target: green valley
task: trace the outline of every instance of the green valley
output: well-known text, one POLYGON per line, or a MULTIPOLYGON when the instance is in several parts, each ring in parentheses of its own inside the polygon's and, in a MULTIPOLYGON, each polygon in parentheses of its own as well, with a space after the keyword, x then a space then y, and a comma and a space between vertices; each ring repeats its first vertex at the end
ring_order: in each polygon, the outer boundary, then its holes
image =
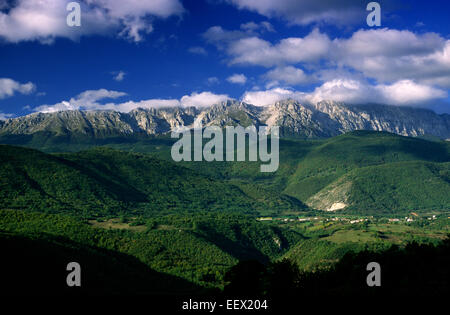
MULTIPOLYGON (((233 291, 246 268, 261 268, 264 292, 268 293, 277 282, 273 279, 286 272, 294 280, 298 276, 306 283, 320 274, 319 283, 341 269, 342 262, 360 257, 350 255, 379 255, 406 250, 410 244, 432 244, 432 248, 442 248, 449 232, 450 194, 450 143, 442 141, 430 141, 385 133, 358 131, 328 139, 304 140, 284 138, 280 140, 280 167, 276 173, 260 173, 258 162, 173 162, 170 157, 171 139, 163 138, 127 141, 99 146, 87 145, 80 151, 72 152, 51 148, 46 152, 18 146, 0 145, 0 240, 15 258, 4 261, 11 268, 22 260, 39 259, 47 255, 62 263, 77 257, 86 265, 93 265, 85 293, 94 294, 125 293, 124 286, 133 294, 220 294, 233 291), (107 266, 104 272, 94 271, 101 267, 93 261, 100 261, 107 266), (118 275, 116 280, 106 280, 111 273, 118 275)), ((304 290, 291 283, 297 290, 304 290)))

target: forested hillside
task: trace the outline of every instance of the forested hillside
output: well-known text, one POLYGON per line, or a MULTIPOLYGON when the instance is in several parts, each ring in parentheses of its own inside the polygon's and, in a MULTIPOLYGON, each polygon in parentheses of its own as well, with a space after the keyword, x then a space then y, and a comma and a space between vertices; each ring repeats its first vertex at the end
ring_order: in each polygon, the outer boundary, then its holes
MULTIPOLYGON (((303 239, 302 235, 296 232, 262 224, 253 219, 244 216, 227 213, 216 214, 203 212, 195 215, 180 216, 176 215, 150 219, 145 222, 145 228, 139 232, 126 229, 105 229, 96 227, 95 223, 84 221, 64 215, 46 214, 22 211, 2 210, 0 214, 0 230, 5 243, 19 242, 40 244, 45 247, 45 243, 54 244, 49 247, 66 246, 70 249, 91 252, 93 257, 86 257, 87 265, 100 249, 105 249, 104 253, 113 257, 115 252, 130 255, 154 270, 176 276, 206 287, 223 287, 223 276, 226 270, 241 260, 255 260, 266 263, 281 256, 294 244, 303 239)), ((80 257, 80 253, 73 256, 64 256, 68 259, 80 257)))
POLYGON ((53 156, 30 149, 0 145, 0 200, 3 208, 38 210, 57 213, 63 212, 86 217, 98 217, 110 215, 141 215, 148 216, 190 211, 210 210, 219 211, 236 211, 243 213, 256 214, 260 211, 287 209, 297 207, 300 203, 293 203, 289 199, 274 195, 270 202, 248 195, 235 185, 202 175, 195 171, 169 161, 157 159, 146 155, 116 151, 106 148, 66 155, 53 156))
MULTIPOLYGON (((255 282, 264 281, 263 290, 272 290, 279 273, 288 274, 295 269, 307 273, 300 279, 324 281, 333 275, 319 273, 317 277, 309 272, 330 272, 348 253, 369 252, 377 255, 386 251, 394 244, 402 248, 410 242, 441 244, 449 231, 448 218, 450 207, 450 145, 442 141, 429 141, 384 133, 355 132, 325 140, 280 139, 280 167, 276 173, 259 173, 260 162, 172 162, 170 155, 171 141, 167 139, 109 144, 77 152, 44 153, 34 149, 0 144, 0 240, 12 255, 3 263, 16 273, 25 268, 21 261, 33 259, 41 254, 54 257, 51 268, 61 268, 59 264, 78 259, 85 265, 93 265, 87 276, 90 285, 85 292, 122 293, 122 285, 136 283, 131 293, 169 292, 175 294, 231 292, 241 285, 242 272, 253 266, 263 272, 255 282), (159 280, 167 282, 167 286, 147 285, 159 280), (108 280, 110 273, 117 273, 117 280, 108 280), (101 264, 105 265, 105 272, 99 272, 101 264), (136 279, 136 273, 142 273, 142 279, 136 279)), ((305 289, 286 279, 280 282, 292 287, 294 293, 305 289)))
POLYGON ((260 173, 260 162, 172 162, 170 155, 171 141, 162 139, 141 142, 125 143, 94 148, 76 153, 45 154, 34 150, 4 145, 0 145, 0 180, 2 188, 0 195, 4 208, 25 208, 71 212, 87 216, 102 216, 121 213, 146 216, 197 210, 233 211, 256 215, 274 215, 282 213, 307 211, 308 207, 314 209, 366 214, 392 214, 410 211, 450 210, 450 144, 443 141, 429 141, 385 133, 358 131, 326 140, 307 141, 282 139, 280 145, 280 168, 274 173, 260 173))

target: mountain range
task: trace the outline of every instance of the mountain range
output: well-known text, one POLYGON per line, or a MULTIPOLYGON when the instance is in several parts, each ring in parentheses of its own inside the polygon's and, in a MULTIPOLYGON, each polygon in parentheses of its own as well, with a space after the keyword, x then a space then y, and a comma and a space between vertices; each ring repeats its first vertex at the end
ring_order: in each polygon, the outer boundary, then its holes
POLYGON ((48 113, 35 113, 25 116, 0 121, 0 142, 12 144, 25 144, 32 138, 38 138, 45 142, 47 138, 58 139, 62 142, 72 139, 105 139, 115 137, 144 137, 167 134, 175 127, 182 125, 192 127, 196 121, 201 122, 203 126, 214 125, 222 126, 239 124, 243 126, 254 125, 280 126, 281 135, 302 138, 326 138, 356 130, 385 131, 405 136, 450 139, 450 114, 439 114, 427 109, 374 104, 364 105, 352 105, 331 101, 323 101, 313 105, 300 103, 293 100, 280 101, 270 106, 256 106, 234 100, 230 100, 208 107, 182 107, 135 109, 127 113, 112 111, 64 111, 48 113))

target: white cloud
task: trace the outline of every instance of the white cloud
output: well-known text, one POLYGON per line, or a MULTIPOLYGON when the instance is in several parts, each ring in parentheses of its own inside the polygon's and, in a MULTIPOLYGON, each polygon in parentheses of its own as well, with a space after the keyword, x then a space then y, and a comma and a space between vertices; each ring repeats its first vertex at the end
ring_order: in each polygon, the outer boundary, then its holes
MULTIPOLYGON (((267 67, 278 67, 268 72, 267 76, 272 76, 274 81, 284 82, 290 84, 295 84, 296 79, 280 80, 280 69, 289 69, 288 75, 293 73, 292 68, 285 67, 301 65, 312 72, 312 77, 324 80, 329 80, 332 73, 346 73, 350 76, 355 77, 361 76, 366 79, 374 79, 380 84, 390 84, 403 80, 410 80, 422 84, 450 88, 450 41, 435 33, 427 33, 417 34, 410 31, 389 29, 385 28, 381 29, 360 30, 354 33, 348 38, 339 38, 331 39, 325 34, 316 29, 304 37, 297 37, 285 38, 276 43, 272 43, 257 36, 251 36, 240 31, 227 31, 220 28, 214 32, 220 35, 216 41, 208 40, 227 53, 229 65, 249 65, 267 67)), ((297 71, 298 81, 301 81, 301 74, 297 71)))
POLYGON ((441 49, 444 45, 444 39, 435 33, 426 33, 418 35, 410 31, 384 28, 380 29, 358 30, 348 39, 338 39, 337 46, 345 53, 350 53, 367 57, 371 57, 383 55, 387 57, 392 56, 420 55, 432 53, 437 49, 441 49))
POLYGON ((84 35, 99 34, 110 34, 115 33, 134 41, 142 41, 142 34, 148 33, 153 30, 151 18, 166 18, 173 15, 181 15, 184 10, 179 0, 85 0, 80 2, 82 8, 81 27, 67 27, 66 20, 68 13, 66 6, 72 0, 16 0, 7 12, 0 12, 0 37, 9 42, 16 42, 32 40, 38 40, 44 43, 50 43, 57 37, 69 38, 74 40, 84 35))
POLYGON ((120 82, 124 80, 126 73, 122 71, 117 72, 113 73, 114 75, 113 79, 116 81, 120 82))
POLYGON ((62 102, 52 105, 42 105, 35 108, 34 111, 38 112, 47 113, 62 111, 71 110, 78 110, 79 106, 73 104, 68 101, 62 101, 62 102))
MULTIPOLYGON (((450 40, 447 41, 436 33, 427 33, 419 35, 412 32, 386 29, 366 30, 357 31, 349 38, 337 38, 332 40, 325 34, 315 29, 305 37, 294 37, 282 39, 275 44, 254 36, 229 40, 226 51, 231 59, 230 64, 257 65, 267 67, 283 65, 304 64, 310 65, 320 60, 325 60, 331 65, 346 66, 362 72, 368 76, 382 80, 397 80, 406 74, 415 74, 417 78, 424 77, 443 69, 450 70, 450 40), (426 66, 431 67, 427 71, 426 66)), ((450 74, 446 72, 446 77, 450 74)), ((232 31, 228 31, 231 35, 232 31)))
POLYGON ((404 80, 398 81, 392 84, 383 84, 373 85, 355 80, 341 79, 336 79, 331 81, 326 82, 307 95, 305 99, 313 103, 316 103, 323 100, 331 100, 349 103, 383 103, 393 105, 417 105, 428 106, 430 102, 439 99, 447 98, 447 92, 427 85, 417 83, 410 80, 404 80))
MULTIPOLYGON (((241 98, 243 102, 259 106, 271 105, 280 100, 293 99, 302 102, 316 103, 323 100, 331 100, 349 103, 382 103, 394 105, 419 105, 425 107, 435 100, 444 99, 448 96, 446 91, 408 80, 398 81, 390 85, 382 84, 374 85, 356 80, 346 79, 336 79, 325 83, 308 93, 286 88, 274 88, 266 90, 254 90, 245 92, 241 98)), ((206 107, 231 99, 227 94, 215 94, 208 91, 186 95, 178 99, 151 99, 135 102, 135 101, 100 103, 100 101, 107 99, 115 99, 125 96, 125 92, 112 91, 101 89, 99 90, 88 90, 69 100, 52 105, 43 105, 33 109, 34 111, 43 112, 52 112, 68 110, 113 110, 123 112, 128 112, 134 109, 139 108, 184 107, 206 107)), ((2 114, 3 119, 12 115, 2 114)))
POLYGON ((280 81, 291 85, 295 85, 309 83, 314 80, 308 76, 303 70, 292 66, 287 66, 283 67, 278 67, 266 73, 265 76, 267 79, 271 80, 270 85, 278 85, 280 81))
POLYGON ((128 101, 120 103, 115 103, 111 102, 107 103, 98 102, 107 99, 116 99, 127 95, 127 93, 102 89, 99 90, 90 90, 83 92, 67 101, 63 101, 53 105, 42 105, 34 108, 34 111, 44 113, 71 110, 112 110, 122 112, 128 112, 137 108, 150 108, 173 107, 191 107, 189 106, 202 107, 209 106, 229 99, 229 96, 224 94, 215 94, 211 92, 193 93, 190 95, 183 96, 180 100, 176 99, 152 99, 137 101, 128 101))
POLYGON ((198 93, 195 92, 190 95, 183 96, 180 101, 181 105, 187 107, 191 106, 200 107, 210 106, 214 104, 222 102, 227 100, 231 98, 228 95, 224 94, 215 94, 210 92, 206 92, 198 93))
POLYGON ((366 13, 364 3, 359 0, 341 0, 337 1, 329 0, 322 1, 312 0, 248 0, 228 0, 228 2, 233 4, 240 9, 245 9, 256 12, 267 17, 280 17, 292 23, 303 25, 314 23, 347 24, 347 23, 360 21, 365 19, 366 13))
POLYGON ((271 90, 261 91, 250 91, 246 92, 242 97, 242 101, 246 103, 255 105, 256 106, 264 106, 271 105, 278 101, 288 99, 294 99, 300 101, 304 99, 306 93, 280 88, 269 89, 271 90))
POLYGON ((306 96, 305 100, 315 103, 325 100, 329 100, 352 103, 362 103, 373 102, 378 99, 380 104, 381 99, 379 93, 372 87, 357 80, 341 79, 333 79, 335 80, 327 81, 306 96))
POLYGON ((104 89, 100 89, 98 90, 88 90, 78 95, 77 99, 81 102, 93 103, 99 100, 105 99, 108 98, 114 99, 127 95, 126 93, 117 91, 112 91, 104 89))
POLYGON ((13 96, 15 93, 28 94, 29 94, 35 91, 36 87, 33 83, 29 82, 24 84, 22 84, 9 78, 0 78, 0 99, 13 96))
POLYGON ((0 112, 0 120, 6 120, 6 119, 14 117, 16 115, 12 114, 4 113, 0 112))
POLYGON ((278 43, 274 45, 269 42, 256 37, 248 37, 232 41, 228 47, 227 51, 231 58, 230 64, 243 64, 258 65, 268 67, 285 64, 294 64, 302 62, 312 62, 317 61, 325 57, 330 51, 331 42, 328 36, 316 29, 303 38, 289 38, 283 39, 278 43))
POLYGON ((406 104, 419 104, 433 100, 446 98, 448 95, 446 91, 422 84, 418 84, 410 80, 402 80, 390 85, 380 85, 375 88, 380 91, 388 103, 401 105, 406 104))
POLYGON ((361 30, 355 33, 348 39, 337 39, 333 42, 335 47, 332 51, 334 52, 333 61, 337 63, 351 68, 362 73, 369 78, 373 78, 381 82, 392 82, 407 79, 427 84, 434 84, 444 87, 450 87, 450 40, 446 40, 437 34, 433 33, 416 34, 412 32, 387 29, 378 29, 376 30, 361 30))
POLYGON ((134 17, 132 18, 127 18, 123 20, 123 29, 119 32, 119 36, 127 38, 135 42, 139 42, 143 40, 142 33, 147 34, 151 33, 153 30, 153 26, 144 19, 140 17, 134 17))
POLYGON ((243 74, 234 74, 226 79, 228 80, 227 81, 234 84, 245 84, 247 81, 247 77, 243 74))
POLYGON ((380 84, 374 85, 356 80, 346 79, 335 79, 324 83, 312 92, 308 93, 282 88, 274 88, 263 91, 248 91, 241 97, 244 102, 260 106, 265 106, 273 104, 278 101, 288 99, 293 99, 302 102, 306 102, 314 104, 324 100, 330 100, 353 104, 380 103, 395 105, 404 105, 428 107, 432 101, 446 98, 448 95, 446 91, 425 85, 416 83, 410 80, 402 80, 389 85, 380 84))
POLYGON ((77 97, 72 98, 68 101, 63 101, 59 103, 52 105, 42 105, 36 108, 35 107, 35 111, 42 112, 53 112, 67 110, 76 110, 83 109, 87 110, 102 109, 110 109, 97 102, 106 99, 114 99, 127 95, 124 92, 112 91, 104 89, 100 89, 98 90, 88 90, 79 94, 77 97))

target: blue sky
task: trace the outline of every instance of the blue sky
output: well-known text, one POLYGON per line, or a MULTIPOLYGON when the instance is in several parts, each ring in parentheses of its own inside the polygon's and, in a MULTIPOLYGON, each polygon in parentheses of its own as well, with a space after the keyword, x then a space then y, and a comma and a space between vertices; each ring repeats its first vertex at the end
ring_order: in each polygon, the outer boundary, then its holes
POLYGON ((125 111, 138 107, 173 106, 204 106, 233 97, 257 105, 268 105, 280 99, 291 97, 303 102, 315 102, 325 99, 355 103, 377 102, 396 105, 429 107, 440 112, 450 112, 448 93, 450 86, 450 44, 448 19, 450 6, 446 1, 380 1, 382 16, 380 27, 369 27, 366 22, 368 1, 266 0, 81 0, 81 27, 67 27, 66 0, 0 0, 0 119, 24 115, 38 111, 45 112, 68 109, 111 109, 125 111))

